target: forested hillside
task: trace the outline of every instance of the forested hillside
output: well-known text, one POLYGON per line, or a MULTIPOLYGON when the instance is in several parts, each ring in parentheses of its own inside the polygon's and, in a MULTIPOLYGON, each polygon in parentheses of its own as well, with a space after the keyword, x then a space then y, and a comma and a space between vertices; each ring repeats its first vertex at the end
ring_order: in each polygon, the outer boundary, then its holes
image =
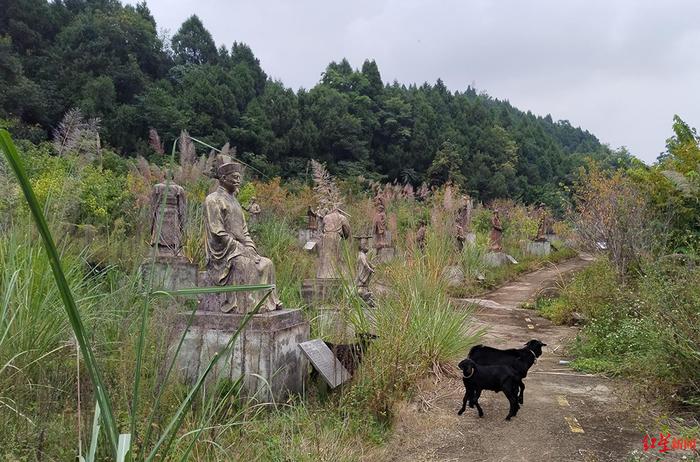
POLYGON ((99 118, 101 141, 125 156, 154 155, 148 144, 149 128, 155 128, 167 145, 185 128, 194 136, 218 146, 230 141, 240 157, 268 176, 294 177, 305 172, 310 158, 325 161, 332 173, 401 182, 442 184, 450 179, 483 200, 506 196, 529 202, 543 200, 554 206, 561 183, 569 184, 571 173, 588 154, 607 164, 628 161, 628 154, 611 152, 595 136, 566 122, 535 116, 469 87, 462 91, 449 91, 439 78, 435 84, 409 85, 383 82, 378 64, 367 59, 358 71, 345 60, 329 63, 316 87, 295 91, 268 77, 250 47, 239 42, 217 48, 211 35, 196 16, 189 18, 171 38, 159 36, 155 20, 146 5, 124 6, 117 0, 69 0, 51 3, 41 0, 2 0, 0 23, 0 119, 15 136, 38 142, 47 139, 69 109, 78 107, 87 118, 99 118))

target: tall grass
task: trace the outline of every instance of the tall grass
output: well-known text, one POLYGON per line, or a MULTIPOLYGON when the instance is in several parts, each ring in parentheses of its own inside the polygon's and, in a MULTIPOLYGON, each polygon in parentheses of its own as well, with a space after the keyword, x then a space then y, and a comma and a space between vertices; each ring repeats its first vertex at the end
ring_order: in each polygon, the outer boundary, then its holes
POLYGON ((275 263, 276 277, 276 284, 278 288, 278 294, 285 306, 293 309, 303 306, 305 302, 301 299, 301 288, 303 280, 313 275, 314 256, 302 250, 297 241, 296 233, 285 220, 272 217, 265 217, 260 222, 251 224, 251 230, 254 234, 260 254, 269 258, 275 263))
POLYGON ((378 297, 376 309, 372 311, 371 321, 378 338, 372 343, 354 387, 349 391, 346 401, 366 408, 378 418, 390 420, 395 403, 409 396, 415 383, 428 373, 442 374, 473 345, 479 342, 484 331, 471 326, 471 310, 460 310, 453 306, 448 296, 446 282, 442 276, 442 267, 439 255, 427 253, 390 266, 386 268, 385 276, 390 289, 378 297))
MULTIPOLYGON (((203 386, 207 377, 221 357, 225 357, 248 320, 259 309, 260 303, 244 320, 223 350, 216 354, 184 398, 162 431, 160 437, 152 447, 142 448, 137 454, 132 450, 134 446, 136 423, 139 418, 138 398, 140 393, 141 366, 145 344, 147 320, 146 316, 149 312, 149 298, 157 293, 146 295, 136 350, 134 384, 128 434, 119 434, 119 424, 112 409, 113 400, 103 378, 103 371, 97 361, 89 330, 87 329, 62 264, 60 256, 39 203, 36 198, 19 155, 9 135, 6 130, 0 130, 0 146, 17 178, 43 242, 47 257, 54 276, 58 294, 62 300, 66 314, 92 384, 97 404, 95 414, 93 434, 98 438, 101 432, 96 429, 100 424, 114 458, 119 461, 124 460, 129 453, 132 459, 138 454, 139 458, 145 460, 163 459, 167 457, 172 446, 177 432, 198 393, 203 386)), ((208 288, 198 288, 167 292, 161 291, 163 295, 176 296, 196 295, 213 291, 268 290, 266 296, 262 298, 261 303, 268 297, 273 286, 248 286, 246 287, 208 288)), ((173 369, 172 367, 184 339, 184 331, 165 377, 166 382, 173 369)), ((159 392, 152 415, 156 413, 160 396, 159 392)), ((146 431, 147 436, 152 431, 152 424, 148 424, 146 431)), ((8 309, 3 308, 3 325, 7 315, 8 309)), ((89 462, 96 451, 90 450, 88 457, 89 462)), ((14 275, 9 285, 15 288, 14 275)), ((201 430, 195 433, 197 437, 201 434, 201 430)), ((184 460, 190 451, 185 451, 184 460)), ((17 317, 12 317, 12 325, 17 317)), ((3 335, 3 344, 7 337, 3 335)), ((10 328, 2 328, 6 332, 10 328)))

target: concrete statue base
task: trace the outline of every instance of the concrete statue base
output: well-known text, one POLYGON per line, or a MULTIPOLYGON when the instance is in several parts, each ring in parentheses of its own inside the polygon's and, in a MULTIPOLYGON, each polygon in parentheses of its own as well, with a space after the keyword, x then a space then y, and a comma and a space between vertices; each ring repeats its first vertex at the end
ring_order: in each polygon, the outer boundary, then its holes
POLYGON ((317 234, 315 231, 308 229, 300 229, 298 232, 298 241, 301 246, 305 245, 308 241, 317 240, 317 234))
MULTIPOLYGON (((261 402, 283 401, 291 394, 302 392, 307 370, 307 361, 298 348, 299 344, 310 339, 309 323, 304 320, 301 309, 272 311, 253 316, 234 343, 228 355, 221 359, 210 374, 210 380, 229 380, 234 381, 243 376, 242 386, 244 394, 261 402)), ((215 354, 225 347, 241 324, 246 315, 196 311, 193 321, 185 336, 176 364, 181 377, 188 383, 193 383, 204 371, 215 354)), ((180 321, 180 334, 185 327, 189 314, 182 314, 180 321)), ((180 337, 176 336, 175 343, 180 337)))
POLYGON ((460 266, 451 265, 443 268, 442 272, 442 276, 446 282, 448 287, 454 288, 462 286, 464 283, 465 276, 464 272, 460 266))
POLYGON ((472 232, 470 232, 466 234, 465 239, 465 244, 472 245, 476 244, 476 234, 472 232))
POLYGON ((302 284, 302 297, 305 302, 310 305, 314 304, 328 302, 337 299, 340 290, 342 290, 342 281, 339 279, 322 279, 314 278, 314 279, 305 279, 302 284))
POLYGON ((493 252, 493 251, 486 254, 484 258, 484 261, 487 266, 494 267, 498 267, 509 264, 517 264, 517 261, 511 256, 503 252, 493 252))
POLYGON ((377 262, 381 264, 383 263, 387 263, 391 261, 395 258, 395 247, 384 247, 377 250, 377 262))
POLYGON ((549 241, 528 241, 526 244, 526 253, 537 256, 548 256, 551 252, 551 245, 549 241))
POLYGON ((159 256, 154 259, 150 259, 146 260, 141 264, 142 282, 145 286, 152 282, 152 288, 157 289, 174 290, 197 287, 198 283, 198 265, 189 262, 185 257, 163 256, 159 256))

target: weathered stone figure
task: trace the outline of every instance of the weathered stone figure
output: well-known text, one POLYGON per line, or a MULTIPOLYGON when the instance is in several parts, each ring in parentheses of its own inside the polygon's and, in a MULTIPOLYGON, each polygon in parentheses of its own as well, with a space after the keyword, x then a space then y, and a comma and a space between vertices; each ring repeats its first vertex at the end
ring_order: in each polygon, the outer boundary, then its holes
POLYGON ((545 235, 552 236, 556 234, 554 228, 554 221, 552 217, 548 213, 545 217, 544 230, 545 228, 545 235))
POLYGON ((251 217, 251 220, 256 223, 258 222, 259 214, 261 213, 261 209, 260 205, 256 202, 256 198, 254 195, 251 199, 247 209, 246 210, 250 213, 251 217))
POLYGON ((537 242, 543 242, 547 240, 545 235, 547 234, 547 220, 548 218, 546 209, 544 204, 542 203, 537 206, 537 213, 539 220, 537 234, 533 240, 537 242))
POLYGON ((157 247, 158 256, 180 256, 182 248, 184 232, 186 221, 186 201, 184 188, 171 181, 156 184, 153 188, 151 195, 151 239, 150 244, 157 247))
POLYGON ((498 252, 502 250, 502 232, 503 232, 498 210, 494 209, 491 222, 492 228, 490 235, 490 250, 498 252))
POLYGON ((456 230, 455 231, 458 249, 461 251, 464 247, 464 243, 467 239, 467 234, 471 231, 470 227, 473 205, 472 199, 465 195, 462 198, 462 206, 458 209, 455 226, 456 230))
POLYGON ((377 250, 390 246, 387 237, 387 227, 384 200, 380 195, 375 198, 375 205, 376 211, 373 220, 373 228, 374 246, 377 250))
MULTIPOLYGON (((222 286, 235 285, 275 284, 275 270, 271 260, 260 255, 249 233, 243 210, 236 197, 242 181, 242 165, 228 158, 217 167, 218 188, 206 197, 204 205, 204 220, 206 232, 205 250, 208 277, 213 284, 222 286)), ((251 311, 263 296, 265 292, 255 292, 223 293, 221 308, 223 312, 245 313, 251 311)), ((259 311, 272 311, 282 306, 274 290, 259 311)))
POLYGON ((319 216, 317 212, 316 213, 310 205, 307 211, 307 229, 315 233, 318 229, 318 224, 319 216))
POLYGON ((350 228, 348 219, 337 207, 323 216, 321 227, 321 235, 319 251, 319 260, 317 270, 317 279, 334 279, 339 278, 342 265, 340 246, 341 239, 347 239, 350 235, 350 228))
POLYGON ((421 219, 419 222, 419 227, 416 233, 416 244, 418 249, 422 252, 424 251, 426 243, 427 224, 425 220, 421 219))
POLYGON ((368 240, 368 236, 358 236, 359 242, 359 251, 357 259, 356 276, 355 282, 358 295, 366 302, 371 305, 373 304, 373 295, 369 287, 370 281, 376 269, 370 264, 367 255, 369 249, 368 240))
POLYGON ((423 201, 427 200, 430 194, 430 191, 426 183, 422 183, 419 189, 418 194, 418 198, 422 201, 423 201))

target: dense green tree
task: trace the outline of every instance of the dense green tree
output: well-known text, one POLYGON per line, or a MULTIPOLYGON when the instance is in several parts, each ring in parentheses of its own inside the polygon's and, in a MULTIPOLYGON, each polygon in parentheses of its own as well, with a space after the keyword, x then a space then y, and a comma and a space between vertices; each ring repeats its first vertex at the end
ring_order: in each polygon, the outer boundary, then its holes
POLYGON ((465 187, 466 179, 462 173, 464 155, 460 153, 457 145, 449 141, 445 141, 437 152, 431 165, 427 172, 427 176, 432 184, 439 185, 449 182, 461 187, 465 187))
POLYGON ((192 15, 181 26, 177 32, 172 38, 172 49, 174 53, 177 64, 212 64, 217 62, 218 54, 216 46, 211 35, 205 28, 202 22, 196 15, 192 15))
MULTIPOLYGON (((0 118, 17 133, 37 139, 38 125, 47 137, 68 109, 78 108, 88 117, 101 118, 101 140, 123 155, 146 154, 149 128, 155 128, 166 142, 172 141, 184 127, 195 136, 218 146, 229 141, 248 162, 268 175, 303 176, 310 158, 326 161, 331 172, 342 175, 361 175, 374 179, 407 181, 417 185, 424 181, 458 183, 481 201, 506 196, 533 202, 543 200, 557 208, 562 185, 571 185, 576 169, 592 157, 606 168, 626 168, 633 164, 628 152, 608 150, 591 134, 564 121, 554 121, 551 116, 539 117, 469 87, 462 91, 450 91, 442 81, 407 86, 394 82, 385 86, 377 62, 367 58, 357 70, 345 59, 329 63, 315 87, 293 91, 269 79, 249 45, 239 42, 217 48, 213 38, 196 15, 187 19, 168 43, 163 43, 157 33, 157 25, 145 2, 123 6, 119 0, 65 0, 57 3, 43 0, 2 0, 0 20, 0 118)), ((689 130, 678 124, 677 144, 686 146, 689 130)), ((670 144, 668 156, 678 157, 676 145, 670 144)))

